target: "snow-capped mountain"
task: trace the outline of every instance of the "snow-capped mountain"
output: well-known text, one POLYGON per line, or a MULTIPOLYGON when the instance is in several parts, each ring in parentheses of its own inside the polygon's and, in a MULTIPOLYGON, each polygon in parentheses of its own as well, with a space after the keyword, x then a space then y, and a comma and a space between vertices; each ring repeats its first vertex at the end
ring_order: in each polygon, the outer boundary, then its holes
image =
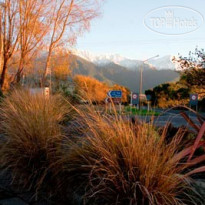
POLYGON ((87 51, 74 51, 73 53, 78 56, 85 59, 86 60, 96 64, 97 65, 105 65, 110 63, 114 63, 120 65, 120 62, 122 62, 127 59, 126 58, 121 56, 122 55, 116 54, 109 54, 99 55, 95 55, 87 51))
POLYGON ((155 59, 150 60, 149 63, 150 64, 157 68, 159 70, 164 69, 168 69, 175 70, 175 64, 172 64, 174 63, 170 60, 172 60, 172 56, 171 55, 168 55, 155 59))
POLYGON ((111 54, 99 55, 95 55, 91 53, 88 51, 80 51, 77 50, 73 51, 73 53, 78 56, 99 66, 103 66, 110 63, 114 63, 121 66, 128 68, 126 69, 134 70, 138 68, 139 68, 139 66, 143 65, 143 67, 147 67, 150 69, 170 69, 175 70, 175 66, 171 61, 171 55, 167 56, 169 55, 163 57, 151 60, 148 62, 143 62, 142 60, 130 59, 122 56, 118 54, 111 54))

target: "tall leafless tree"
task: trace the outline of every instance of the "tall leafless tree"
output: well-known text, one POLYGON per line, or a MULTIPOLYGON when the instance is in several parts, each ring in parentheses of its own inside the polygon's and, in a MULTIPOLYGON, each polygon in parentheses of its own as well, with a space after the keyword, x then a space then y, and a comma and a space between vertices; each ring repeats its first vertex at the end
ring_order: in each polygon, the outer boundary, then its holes
POLYGON ((0 1, 0 48, 2 59, 2 64, 0 84, 0 88, 4 87, 6 73, 8 72, 9 61, 17 57, 18 68, 15 77, 15 82, 20 82, 24 70, 29 60, 35 56, 34 54, 41 53, 41 48, 47 51, 47 56, 42 78, 42 84, 44 84, 47 77, 52 53, 57 48, 73 44, 78 36, 84 31, 89 28, 90 22, 93 18, 97 16, 99 11, 99 2, 104 0, 4 0, 0 1))
POLYGON ((52 5, 51 20, 50 25, 51 23, 51 35, 49 35, 50 41, 49 39, 48 53, 44 73, 42 79, 42 83, 44 86, 50 68, 49 67, 51 56, 54 49, 60 45, 66 45, 74 43, 76 39, 84 30, 89 29, 90 21, 94 18, 99 14, 99 9, 98 11, 100 1, 96 0, 55 0, 52 5))
POLYGON ((17 1, 15 0, 6 0, 3 2, 1 2, 0 9, 0 20, 1 40, 2 46, 1 44, 2 52, 2 66, 0 82, 0 88, 2 89, 4 85, 7 69, 8 71, 8 63, 15 51, 17 46, 19 35, 19 31, 18 22, 19 18, 18 13, 18 8, 17 1))
POLYGON ((20 57, 18 70, 16 76, 16 82, 19 82, 22 76, 22 74, 25 64, 34 53, 39 51, 39 46, 43 43, 43 39, 45 35, 46 35, 48 31, 48 27, 46 15, 47 7, 51 1, 49 0, 18 0, 19 10, 19 25, 20 29, 19 42, 19 49, 20 57))

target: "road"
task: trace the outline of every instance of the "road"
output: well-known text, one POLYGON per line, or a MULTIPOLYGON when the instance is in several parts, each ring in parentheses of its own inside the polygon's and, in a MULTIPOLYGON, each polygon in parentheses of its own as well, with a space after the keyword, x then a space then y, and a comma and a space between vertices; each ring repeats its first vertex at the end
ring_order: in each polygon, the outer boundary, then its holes
MULTIPOLYGON (((158 109, 155 111, 162 113, 162 115, 154 117, 154 124, 157 126, 164 126, 168 122, 173 123, 171 124, 175 127, 185 126, 190 127, 190 126, 187 122, 180 114, 181 111, 182 113, 182 110, 171 110, 164 113, 164 110, 160 109, 158 109)), ((195 114, 189 111, 185 111, 183 110, 192 120, 194 122, 198 125, 200 124, 195 114)), ((134 116, 139 119, 147 122, 149 121, 151 117, 149 116, 134 116)), ((201 115, 205 117, 205 113, 200 113, 201 115)))

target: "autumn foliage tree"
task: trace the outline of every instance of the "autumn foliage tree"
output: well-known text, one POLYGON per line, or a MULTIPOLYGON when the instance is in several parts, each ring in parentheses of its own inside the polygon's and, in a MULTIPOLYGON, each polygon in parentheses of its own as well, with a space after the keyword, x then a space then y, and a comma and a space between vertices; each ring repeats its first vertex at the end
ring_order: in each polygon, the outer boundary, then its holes
POLYGON ((108 93, 109 89, 108 85, 95 79, 91 77, 81 75, 77 75, 74 77, 74 81, 76 86, 76 92, 83 100, 87 100, 93 102, 100 102, 104 101, 107 96, 107 91, 108 93))
POLYGON ((93 102, 104 102, 105 100, 108 96, 107 95, 108 91, 113 90, 121 90, 122 92, 122 102, 124 103, 128 102, 128 97, 130 93, 130 91, 126 88, 120 85, 115 84, 117 85, 110 86, 107 84, 99 81, 91 77, 80 75, 76 75, 74 79, 74 80, 76 87, 76 92, 80 95, 82 99, 87 100, 93 102))

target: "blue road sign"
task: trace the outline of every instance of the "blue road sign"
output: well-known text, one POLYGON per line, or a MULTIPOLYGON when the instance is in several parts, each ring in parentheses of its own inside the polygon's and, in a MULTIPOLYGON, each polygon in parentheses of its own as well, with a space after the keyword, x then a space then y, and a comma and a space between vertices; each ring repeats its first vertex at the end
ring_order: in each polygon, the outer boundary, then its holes
POLYGON ((132 93, 132 97, 131 95, 132 99, 132 104, 134 105, 138 105, 139 103, 139 94, 137 93, 132 93))
POLYGON ((190 94, 190 105, 197 105, 198 103, 198 94, 190 94))
POLYGON ((146 95, 147 102, 148 101, 152 100, 151 99, 151 95, 146 95))
POLYGON ((113 90, 108 92, 108 96, 112 98, 122 98, 122 91, 120 90, 113 90))

